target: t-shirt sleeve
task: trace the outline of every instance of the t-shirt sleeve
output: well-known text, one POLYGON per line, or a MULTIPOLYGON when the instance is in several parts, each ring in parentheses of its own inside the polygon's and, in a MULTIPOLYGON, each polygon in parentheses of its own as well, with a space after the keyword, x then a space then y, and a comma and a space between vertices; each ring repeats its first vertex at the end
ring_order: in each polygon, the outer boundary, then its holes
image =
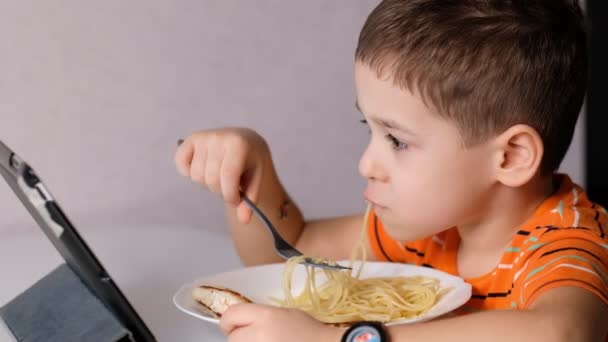
POLYGON ((545 239, 541 238, 528 248, 534 248, 521 267, 515 275, 514 284, 517 293, 518 307, 527 308, 542 294, 552 289, 562 286, 573 286, 583 288, 595 294, 608 304, 608 249, 603 240, 597 237, 584 235, 586 234, 565 230, 548 235, 554 235, 545 239))

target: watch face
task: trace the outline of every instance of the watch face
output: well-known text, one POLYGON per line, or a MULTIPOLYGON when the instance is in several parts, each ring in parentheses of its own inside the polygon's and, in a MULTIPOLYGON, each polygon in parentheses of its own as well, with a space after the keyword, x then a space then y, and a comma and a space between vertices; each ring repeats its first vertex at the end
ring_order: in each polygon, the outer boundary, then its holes
POLYGON ((377 329, 371 326, 361 326, 352 330, 346 337, 345 341, 350 342, 382 342, 380 334, 377 329))

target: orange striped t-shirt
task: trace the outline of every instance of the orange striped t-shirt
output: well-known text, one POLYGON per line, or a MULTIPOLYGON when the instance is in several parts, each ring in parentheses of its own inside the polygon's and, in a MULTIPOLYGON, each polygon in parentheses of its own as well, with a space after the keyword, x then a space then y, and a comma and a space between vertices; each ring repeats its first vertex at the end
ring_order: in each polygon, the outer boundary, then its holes
MULTIPOLYGON (((465 280, 472 285, 473 297, 456 312, 465 313, 493 309, 526 309, 541 293, 560 286, 578 286, 594 293, 608 304, 608 214, 605 208, 591 202, 581 188, 575 184, 565 175, 555 175, 560 185, 559 189, 539 206, 533 216, 519 227, 494 270, 483 276, 465 280)), ((416 241, 403 243, 392 239, 385 231, 382 223, 374 213, 370 212, 367 228, 368 238, 373 251, 379 260, 410 263, 434 268, 457 276, 456 265, 457 252, 460 239, 456 228, 452 228, 431 237, 416 241)))

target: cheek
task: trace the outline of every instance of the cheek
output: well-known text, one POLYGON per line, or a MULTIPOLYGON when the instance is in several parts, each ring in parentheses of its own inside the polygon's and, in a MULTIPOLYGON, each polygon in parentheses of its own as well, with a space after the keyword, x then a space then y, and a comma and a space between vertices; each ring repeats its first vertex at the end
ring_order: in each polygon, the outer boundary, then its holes
POLYGON ((393 176, 393 181, 396 207, 400 209, 395 215, 401 220, 420 227, 437 228, 449 228, 470 214, 472 203, 479 193, 486 187, 481 165, 468 155, 452 153, 432 159, 420 160, 409 165, 400 173, 393 176))
POLYGON ((405 241, 425 237, 437 233, 442 230, 450 227, 453 216, 453 211, 457 211, 458 201, 458 196, 453 196, 449 193, 443 181, 437 181, 434 174, 430 173, 417 173, 416 175, 402 180, 396 185, 400 188, 396 190, 394 206, 390 216, 393 224, 393 231, 388 233, 405 241))
MULTIPOLYGON (((406 165, 399 165, 399 172, 393 175, 392 179, 396 192, 402 201, 414 198, 422 200, 428 199, 432 200, 441 196, 442 192, 448 189, 454 182, 458 180, 460 172, 454 172, 461 167, 453 161, 442 158, 429 158, 425 156, 425 158, 413 158, 408 161, 406 165)), ((427 205, 426 200, 420 205, 427 205)))

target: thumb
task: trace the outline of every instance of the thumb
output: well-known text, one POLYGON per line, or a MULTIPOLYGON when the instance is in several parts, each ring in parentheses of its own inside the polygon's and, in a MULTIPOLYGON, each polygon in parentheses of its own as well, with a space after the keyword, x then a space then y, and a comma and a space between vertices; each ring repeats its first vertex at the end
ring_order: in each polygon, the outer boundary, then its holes
POLYGON ((245 202, 241 200, 236 209, 236 213, 238 221, 243 224, 247 224, 250 222, 253 212, 250 208, 245 202))
POLYGON ((227 335, 231 333, 235 329, 246 326, 252 324, 255 319, 257 311, 258 305, 251 303, 239 303, 229 306, 228 308, 224 313, 221 318, 219 324, 220 329, 227 335))

